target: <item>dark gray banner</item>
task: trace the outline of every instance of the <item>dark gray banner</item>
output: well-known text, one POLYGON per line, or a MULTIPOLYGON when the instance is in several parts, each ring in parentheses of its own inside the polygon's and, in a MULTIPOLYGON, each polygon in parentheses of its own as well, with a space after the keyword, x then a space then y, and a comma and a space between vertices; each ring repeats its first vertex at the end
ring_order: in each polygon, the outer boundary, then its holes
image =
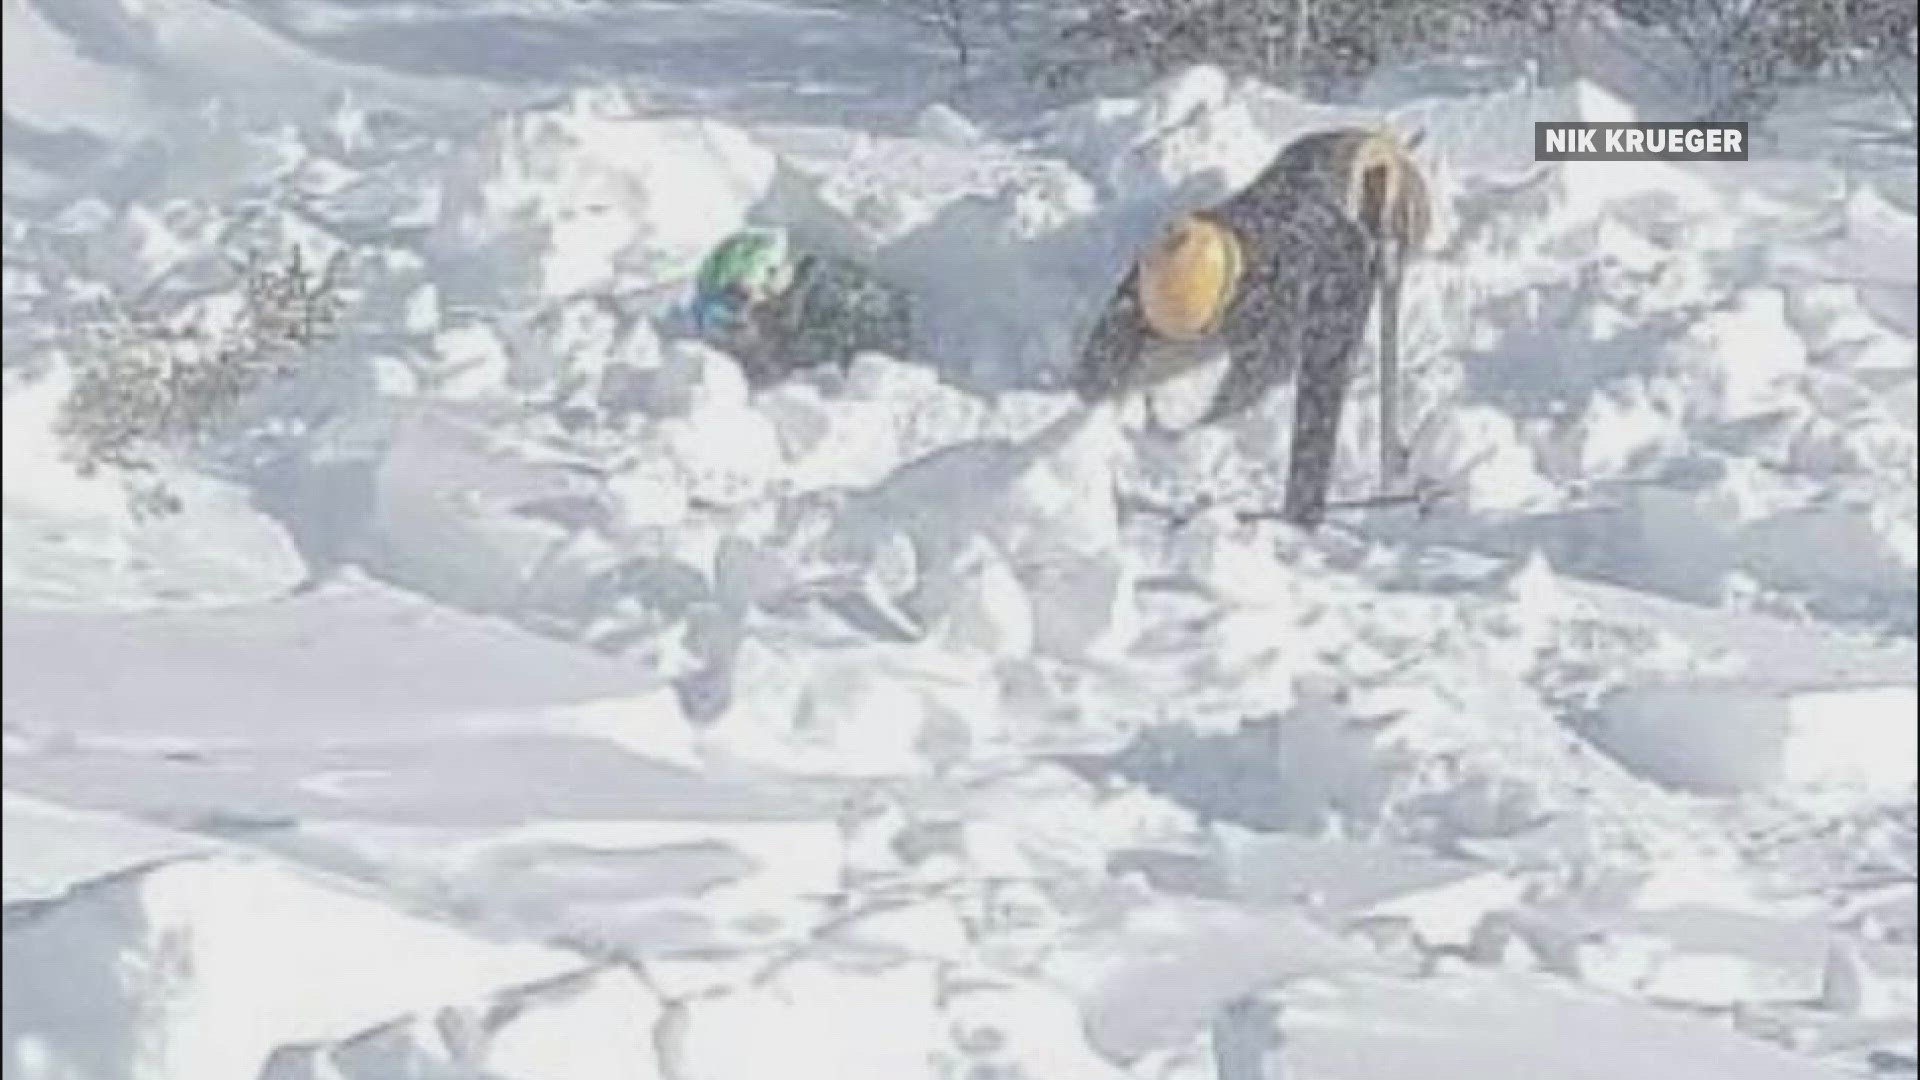
POLYGON ((1744 122, 1538 122, 1535 126, 1535 154, 1538 161, 1748 161, 1748 125, 1744 122))

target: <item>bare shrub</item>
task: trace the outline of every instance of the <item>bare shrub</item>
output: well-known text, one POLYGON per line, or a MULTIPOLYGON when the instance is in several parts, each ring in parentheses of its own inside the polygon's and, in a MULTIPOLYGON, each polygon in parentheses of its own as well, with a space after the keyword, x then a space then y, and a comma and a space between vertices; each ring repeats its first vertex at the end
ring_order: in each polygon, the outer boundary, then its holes
POLYGON ((315 271, 297 251, 281 263, 251 262, 242 272, 241 303, 233 318, 222 326, 182 325, 178 315, 108 302, 98 306, 96 316, 79 324, 65 350, 75 365, 74 384, 57 421, 57 435, 85 475, 108 467, 128 474, 138 510, 172 510, 172 498, 152 481, 157 454, 198 448, 256 392, 297 372, 316 346, 333 335, 342 309, 337 259, 315 271))
POLYGON ((1490 4, 1460 0, 1090 0, 1083 17, 1065 29, 1059 53, 1042 65, 1041 76, 1054 88, 1070 88, 1116 65, 1150 78, 1204 62, 1295 89, 1324 92, 1366 74, 1388 59, 1441 52, 1482 32, 1490 25, 1526 21, 1552 27, 1569 0, 1496 0, 1490 4))
POLYGON ((953 53, 956 64, 963 74, 970 72, 991 28, 1003 39, 1015 36, 1019 21, 1018 0, 881 0, 882 6, 895 15, 935 33, 953 53))
POLYGON ((1679 72, 1709 114, 1722 119, 1755 116, 1767 108, 1782 89, 1808 79, 1847 73, 1876 75, 1912 110, 1911 88, 1916 36, 1913 0, 1492 0, 1483 4, 1464 0, 1088 0, 1038 68, 1041 78, 1058 90, 1117 75, 1152 79, 1203 62, 1308 93, 1334 93, 1388 61, 1437 57, 1497 34, 1518 32, 1545 47, 1555 38, 1583 29, 1629 24, 1675 43, 1684 59, 1679 72))
MULTIPOLYGON (((1910 72, 1915 58, 1916 9, 1911 0, 1610 0, 1610 10, 1629 23, 1661 32, 1682 47, 1691 80, 1712 114, 1721 118, 1745 118, 1764 112, 1782 89, 1814 78, 1867 73, 1887 76, 1903 64, 1910 72)), ((1897 78, 1887 82, 1912 112, 1912 106, 1897 78)))

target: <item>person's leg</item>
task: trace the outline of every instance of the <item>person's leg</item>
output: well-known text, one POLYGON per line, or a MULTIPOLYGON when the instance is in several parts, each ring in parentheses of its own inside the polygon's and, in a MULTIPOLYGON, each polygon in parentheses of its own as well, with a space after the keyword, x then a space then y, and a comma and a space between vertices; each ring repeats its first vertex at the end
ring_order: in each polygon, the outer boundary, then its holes
POLYGON ((1370 291, 1341 297, 1336 304, 1321 283, 1303 283, 1302 292, 1324 295, 1325 305, 1308 304, 1312 314, 1304 319, 1299 332, 1300 367, 1296 379, 1296 394, 1284 518, 1306 530, 1319 526, 1327 507, 1344 407, 1351 379, 1353 358, 1360 345, 1370 305, 1370 291))

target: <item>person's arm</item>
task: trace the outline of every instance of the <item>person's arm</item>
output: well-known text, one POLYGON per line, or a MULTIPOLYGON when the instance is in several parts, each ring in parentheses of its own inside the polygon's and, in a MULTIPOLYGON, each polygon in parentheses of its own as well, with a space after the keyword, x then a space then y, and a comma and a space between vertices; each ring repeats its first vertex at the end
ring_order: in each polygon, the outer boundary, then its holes
POLYGON ((1141 380, 1140 366, 1143 362, 1143 346, 1149 332, 1137 295, 1137 269, 1130 269, 1112 295, 1082 348, 1071 377, 1072 388, 1083 402, 1095 403, 1117 397, 1141 380))

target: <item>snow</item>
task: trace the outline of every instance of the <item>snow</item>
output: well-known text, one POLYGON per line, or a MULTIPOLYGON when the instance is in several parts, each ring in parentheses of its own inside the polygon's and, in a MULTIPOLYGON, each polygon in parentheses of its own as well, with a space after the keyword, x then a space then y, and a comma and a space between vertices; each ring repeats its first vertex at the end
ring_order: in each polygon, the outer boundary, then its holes
MULTIPOLYGON (((1859 130, 1885 102, 1840 89, 1789 97, 1748 164, 1533 163, 1535 120, 1665 118, 1671 108, 1600 63, 1558 84, 1494 66, 1397 68, 1330 105, 1201 66, 1126 95, 1051 107, 948 82, 943 58, 909 21, 782 0, 661 5, 6 0, 5 1071, 24 1080, 290 1080, 881 1077, 1207 1080, 1229 1002, 1270 1003, 1289 1077, 1841 1076, 1914 1057, 1914 222, 1910 145, 1859 130), (1238 514, 1278 503, 1291 393, 1220 429, 1150 435, 1132 409, 1080 408, 1058 381, 1131 249, 1169 213, 1233 190, 1304 130, 1362 120, 1423 132, 1437 234, 1409 274, 1402 341, 1414 473, 1449 496, 1429 509, 1344 510, 1316 536, 1238 514), (121 473, 78 471, 58 432, 90 314, 103 299, 210 332, 245 304, 232 264, 289 247, 344 267, 346 334, 256 408, 276 424, 166 456, 155 471, 181 509, 136 513, 121 473), (743 222, 787 225, 802 244, 866 260, 924 305, 915 349, 751 389, 734 358, 692 341, 675 307, 708 246, 743 222)), ((1340 497, 1376 495, 1370 341, 1338 455, 1340 497)), ((1151 403, 1175 428, 1205 378, 1151 403)))
POLYGON ((429 250, 445 268, 444 283, 451 299, 462 303, 515 305, 609 289, 625 274, 651 281, 671 272, 689 272, 708 249, 741 223, 743 212, 771 183, 773 158, 736 129, 703 121, 659 120, 591 115, 574 103, 512 115, 493 124, 450 164, 441 213, 429 250))
POLYGON ((156 827, 116 814, 73 810, 10 790, 4 795, 4 820, 11 849, 5 868, 5 902, 9 905, 31 901, 56 899, 74 885, 104 877, 129 866, 152 865, 218 850, 219 845, 201 837, 156 827))
POLYGON ((1541 977, 1478 973, 1441 981, 1438 985, 1371 983, 1349 990, 1327 991, 1289 1009, 1285 1015, 1288 1060, 1306 1074, 1344 1080, 1390 1080, 1437 1075, 1512 1078, 1547 1075, 1577 1078, 1620 1075, 1614 1069, 1655 1080, 1705 1075, 1780 1078, 1831 1076, 1835 1073, 1720 1028, 1597 996, 1542 984, 1541 977))
POLYGON ((260 1075, 265 1080, 315 1080, 322 1077, 363 1080, 406 1075, 483 1076, 528 1080, 554 1076, 578 1077, 582 1080, 658 1080, 662 1076, 654 1052, 652 1032, 661 1012, 660 1003, 636 976, 620 968, 599 968, 500 992, 482 1007, 454 1008, 394 1021, 340 1040, 295 1045, 279 1050, 260 1075))
POLYGON ((27 1077, 77 1075, 255 1077, 275 1046, 353 1030, 427 1003, 557 974, 575 963, 563 953, 532 945, 495 944, 419 919, 296 871, 245 861, 193 857, 132 868, 85 882, 55 902, 12 909, 5 943, 8 1008, 4 1038, 8 1073, 27 1077), (386 963, 398 949, 413 960, 402 973, 386 963))
POLYGON ((188 475, 175 483, 191 500, 191 510, 173 519, 137 520, 111 481, 84 476, 63 458, 55 428, 59 406, 71 381, 63 369, 41 381, 7 387, 4 407, 5 457, 9 464, 5 491, 4 552, 0 559, 9 600, 47 606, 115 606, 136 609, 155 605, 202 606, 270 599, 297 584, 305 572, 298 550, 280 525, 253 507, 245 490, 213 478, 188 475))
POLYGON ((1634 688, 1615 695, 1605 704, 1594 736, 1603 747, 1635 768, 1671 786, 1707 794, 1768 793, 1796 799, 1897 800, 1916 786, 1914 755, 1903 748, 1914 739, 1915 694, 1912 686, 1801 689, 1733 684, 1634 688))
POLYGON ((775 1062, 798 1075, 833 1076, 895 1076, 908 1080, 937 1076, 927 1048, 939 1037, 938 971, 928 962, 895 963, 850 979, 841 964, 829 959, 799 959, 778 967, 758 986, 688 1003, 676 1022, 663 1027, 661 1054, 669 1074, 693 1080, 732 1080, 755 1075, 775 1062))

